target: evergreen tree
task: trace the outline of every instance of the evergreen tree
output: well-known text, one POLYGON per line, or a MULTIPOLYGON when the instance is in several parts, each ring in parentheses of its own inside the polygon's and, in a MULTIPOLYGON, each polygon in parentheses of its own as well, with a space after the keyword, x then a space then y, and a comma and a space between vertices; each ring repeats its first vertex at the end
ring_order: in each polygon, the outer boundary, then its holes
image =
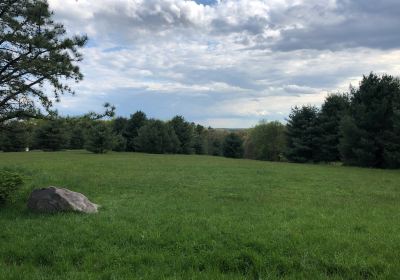
POLYGON ((400 80, 389 75, 378 76, 372 72, 369 76, 364 76, 358 89, 351 89, 351 102, 349 115, 342 123, 341 129, 343 137, 341 138, 340 147, 341 153, 345 164, 371 167, 386 168, 396 168, 400 167, 400 133, 399 129, 400 95, 400 80))
POLYGON ((114 142, 112 150, 115 151, 119 152, 123 152, 126 151, 126 138, 119 134, 114 134, 114 142))
POLYGON ((146 114, 145 113, 141 111, 137 111, 137 112, 130 116, 130 118, 127 123, 126 126, 125 130, 122 135, 126 138, 126 150, 129 151, 136 151, 135 146, 135 139, 138 135, 138 133, 141 127, 142 127, 146 124, 147 118, 146 114))
POLYGON ((136 150, 142 152, 161 154, 164 153, 176 153, 179 148, 180 144, 175 132, 171 126, 159 120, 148 120, 146 124, 139 129, 138 137, 135 138, 136 150))
POLYGON ((113 149, 115 151, 121 152, 126 151, 127 145, 127 139, 124 137, 128 123, 128 119, 127 119, 123 117, 116 117, 112 122, 112 131, 115 136, 115 141, 113 149))
POLYGON ((63 120, 59 119, 54 119, 52 120, 44 121, 39 124, 35 132, 35 139, 36 147, 43 150, 50 151, 55 151, 60 150, 66 147, 67 141, 67 137, 63 120))
POLYGON ((86 127, 85 127, 87 120, 84 118, 80 117, 76 117, 72 118, 68 117, 65 120, 65 126, 67 130, 68 138, 68 148, 71 149, 82 149, 84 148, 85 136, 86 127))
POLYGON ((318 125, 318 109, 314 106, 304 106, 300 107, 295 106, 292 110, 289 116, 286 129, 286 135, 287 143, 285 155, 289 161, 304 163, 305 162, 316 161, 318 160, 320 141, 320 133, 318 125))
POLYGON ((181 116, 176 116, 169 122, 178 138, 180 143, 180 146, 178 150, 178 153, 189 154, 193 153, 193 149, 194 133, 193 126, 188 122, 181 116))
POLYGON ((227 133, 222 130, 212 129, 210 126, 207 131, 207 151, 208 155, 218 156, 222 156, 223 154, 223 144, 225 137, 227 133))
POLYGON ((112 130, 114 134, 118 135, 122 135, 125 133, 128 123, 128 119, 127 119, 123 117, 116 117, 112 122, 112 130))
POLYGON ((331 162, 340 161, 341 158, 339 150, 340 132, 340 124, 343 117, 347 114, 350 104, 349 98, 347 94, 334 94, 328 96, 322 106, 318 116, 319 120, 320 135, 320 152, 318 156, 317 161, 331 162))
POLYGON ((243 156, 243 140, 235 133, 229 133, 225 138, 223 144, 223 154, 225 157, 236 158, 242 158, 243 156))
POLYGON ((40 107, 50 113, 54 100, 58 101, 61 95, 65 93, 73 93, 66 80, 80 81, 83 77, 76 63, 83 59, 78 49, 83 47, 87 40, 86 36, 79 36, 67 37, 65 28, 60 24, 53 21, 53 14, 49 9, 48 1, 40 0, 0 1, 0 124, 11 119, 20 118, 41 117, 40 107), (49 93, 53 93, 52 97, 49 93))
POLYGON ((206 142, 207 132, 205 128, 203 126, 199 125, 195 125, 193 124, 194 129, 193 146, 194 152, 197 154, 206 154, 206 142))
POLYGON ((85 141, 87 136, 87 132, 91 129, 93 124, 100 120, 104 118, 110 118, 114 116, 115 111, 115 107, 108 103, 104 103, 104 112, 99 113, 95 112, 90 112, 82 116, 78 117, 71 118, 67 117, 65 120, 67 125, 68 130, 69 142, 69 149, 81 149, 85 147, 85 141))
POLYGON ((180 147, 180 142, 178 137, 175 132, 174 128, 172 127, 170 123, 165 123, 164 126, 164 131, 163 135, 164 139, 163 144, 164 149, 164 153, 168 153, 173 154, 178 152, 180 147))
POLYGON ((19 121, 11 121, 4 126, 2 130, 0 137, 0 150, 7 152, 15 152, 24 151, 27 146, 28 142, 28 138, 27 131, 26 127, 24 123, 19 121))
POLYGON ((359 144, 361 140, 362 132, 358 128, 353 118, 349 115, 345 115, 342 119, 340 125, 340 130, 341 136, 339 146, 339 150, 341 154, 342 160, 345 164, 350 165, 354 165, 365 166, 361 163, 370 161, 370 159, 364 158, 367 156, 372 158, 374 154, 362 153, 365 155, 361 159, 361 152, 359 144))
POLYGON ((105 153, 112 149, 114 142, 114 138, 109 124, 103 121, 93 121, 86 134, 85 147, 88 151, 90 151, 94 153, 101 154, 105 153))
POLYGON ((78 124, 75 126, 74 126, 70 132, 69 148, 72 149, 83 149, 85 144, 85 132, 83 128, 78 124))

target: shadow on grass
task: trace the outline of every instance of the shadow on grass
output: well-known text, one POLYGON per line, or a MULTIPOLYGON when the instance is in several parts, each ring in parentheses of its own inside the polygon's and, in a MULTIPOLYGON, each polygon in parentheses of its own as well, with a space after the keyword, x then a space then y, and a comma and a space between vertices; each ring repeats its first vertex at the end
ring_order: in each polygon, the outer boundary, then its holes
POLYGON ((29 209, 26 205, 20 204, 17 205, 9 203, 0 207, 0 211, 3 213, 0 217, 0 220, 8 221, 23 220, 34 220, 53 219, 57 218, 78 217, 82 217, 89 216, 97 214, 88 214, 74 211, 52 212, 46 213, 33 211, 29 209))

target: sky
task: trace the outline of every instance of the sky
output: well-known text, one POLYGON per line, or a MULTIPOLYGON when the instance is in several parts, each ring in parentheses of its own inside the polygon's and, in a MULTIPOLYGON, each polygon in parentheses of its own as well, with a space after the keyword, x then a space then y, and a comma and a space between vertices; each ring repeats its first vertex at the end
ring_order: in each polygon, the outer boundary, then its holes
POLYGON ((56 21, 63 23, 69 35, 88 34, 89 43, 82 51, 84 59, 79 65, 85 77, 83 81, 73 85, 76 95, 63 97, 57 107, 61 114, 76 115, 92 111, 101 111, 103 103, 109 102, 115 105, 117 115, 128 117, 137 110, 143 110, 149 117, 167 120, 176 115, 182 115, 188 120, 208 126, 230 128, 244 128, 254 126, 261 120, 274 121, 285 121, 293 106, 307 104, 320 106, 328 94, 348 91, 350 85, 357 86, 363 75, 372 71, 379 74, 385 73, 398 76, 400 72, 400 0, 394 0, 185 0, 48 0, 56 21))

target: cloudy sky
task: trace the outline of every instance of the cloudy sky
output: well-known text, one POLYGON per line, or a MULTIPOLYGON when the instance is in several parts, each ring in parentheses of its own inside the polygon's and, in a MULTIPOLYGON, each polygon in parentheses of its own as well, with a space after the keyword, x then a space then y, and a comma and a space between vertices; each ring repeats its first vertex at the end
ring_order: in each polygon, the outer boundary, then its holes
POLYGON ((251 127, 261 120, 285 120, 292 106, 304 104, 320 105, 327 93, 347 90, 350 84, 357 85, 362 75, 372 72, 400 75, 400 0, 195 0, 49 0, 50 6, 55 13, 56 19, 64 24, 70 34, 84 33, 89 36, 90 41, 83 51, 84 57, 81 67, 85 80, 74 86, 76 96, 64 96, 58 107, 62 114, 81 114, 91 110, 101 110, 101 104, 107 101, 117 106, 117 115, 128 116, 139 109, 146 112, 149 117, 168 119, 176 115, 182 115, 188 120, 215 127, 251 127))

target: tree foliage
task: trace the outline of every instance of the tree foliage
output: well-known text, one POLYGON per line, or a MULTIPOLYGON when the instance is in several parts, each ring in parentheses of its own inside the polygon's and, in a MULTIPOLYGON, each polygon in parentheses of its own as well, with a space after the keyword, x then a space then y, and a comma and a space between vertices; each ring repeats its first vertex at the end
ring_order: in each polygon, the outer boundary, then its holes
POLYGON ((251 143, 252 152, 251 152, 255 159, 264 160, 274 161, 278 161, 282 160, 284 151, 286 146, 285 126, 279 122, 275 121, 273 122, 265 123, 261 123, 253 128, 250 133, 250 139, 247 144, 248 146, 251 143))
POLYGON ((173 128, 169 123, 165 123, 159 120, 150 119, 146 123, 146 124, 139 129, 138 135, 135 140, 135 143, 137 151, 143 152, 160 154, 165 153, 175 153, 178 151, 180 144, 179 140, 173 128))
POLYGON ((116 117, 112 122, 112 130, 114 134, 118 135, 122 135, 125 133, 128 123, 128 119, 127 119, 123 117, 116 117))
POLYGON ((24 151, 28 144, 28 136, 27 127, 25 123, 17 121, 11 121, 4 126, 0 135, 0 150, 7 152, 15 152, 24 151))
POLYGON ((348 112, 350 104, 349 98, 347 94, 332 94, 327 97, 324 102, 322 106, 318 116, 318 120, 320 132, 320 141, 319 154, 317 160, 325 162, 331 162, 340 161, 341 158, 339 150, 339 143, 341 135, 340 132, 340 124, 343 118, 348 112))
POLYGON ((197 154, 206 154, 207 152, 207 130, 201 125, 195 125, 193 124, 194 129, 193 140, 193 149, 196 155, 197 154))
POLYGON ((303 163, 306 162, 316 161, 318 157, 319 151, 320 132, 318 126, 318 107, 307 105, 309 106, 294 107, 291 112, 287 124, 287 145, 285 154, 286 158, 290 161, 303 163))
POLYGON ((242 158, 243 156, 243 141, 236 133, 230 132, 225 138, 223 144, 223 154, 225 157, 236 158, 242 158))
POLYGON ((178 137, 179 143, 178 153, 189 154, 193 153, 193 152, 194 130, 192 125, 188 122, 181 116, 175 116, 169 123, 174 130, 177 137, 178 137))
POLYGON ((130 116, 129 120, 128 120, 124 131, 122 134, 126 139, 126 150, 129 151, 134 151, 136 150, 135 143, 135 139, 138 135, 140 128, 144 126, 145 125, 147 121, 147 117, 145 113, 141 111, 137 111, 132 115, 130 116))
POLYGON ((102 153, 112 149, 116 151, 136 151, 152 153, 193 153, 240 158, 244 157, 253 159, 277 161, 284 159, 295 162, 332 162, 340 160, 348 165, 384 168, 400 168, 400 79, 387 75, 371 74, 363 78, 358 88, 350 87, 350 93, 328 95, 320 109, 310 105, 293 108, 285 126, 278 122, 262 123, 248 130, 207 129, 200 125, 186 121, 182 116, 175 116, 170 122, 152 119, 148 120, 144 112, 138 111, 129 118, 119 117, 109 121, 101 120, 106 116, 113 116, 115 107, 106 104, 106 112, 102 114, 90 113, 80 117, 54 118, 50 120, 10 121, 3 123, 3 128, 7 127, 8 131, 0 130, 0 147, 5 151, 22 151, 31 141, 33 129, 34 148, 46 150, 57 150, 65 148, 78 149, 84 147, 93 152, 102 153))
POLYGON ((0 205, 4 204, 22 185, 23 181, 22 177, 18 174, 7 170, 1 169, 0 172, 0 205))
POLYGON ((87 40, 87 36, 79 36, 67 37, 65 28, 61 24, 55 23, 52 19, 53 14, 49 10, 47 2, 43 0, 5 0, 0 3, 0 124, 8 120, 16 118, 39 117, 43 110, 50 113, 54 98, 57 102, 63 93, 74 93, 65 81, 72 80, 77 82, 82 79, 82 75, 76 63, 83 59, 78 49, 83 47, 87 40), (52 95, 48 94, 51 88, 52 95))
POLYGON ((67 140, 68 140, 64 121, 61 119, 54 119, 50 120, 42 121, 38 127, 35 132, 35 147, 43 150, 50 151, 57 151, 62 149, 67 146, 67 140))
POLYGON ((223 130, 219 130, 210 128, 207 131, 207 152, 209 155, 218 156, 222 156, 223 154, 223 143, 227 132, 223 130))
POLYGON ((105 153, 112 149, 114 144, 114 138, 109 124, 103 121, 93 121, 86 133, 85 144, 85 148, 89 151, 94 153, 101 154, 105 153))
POLYGON ((389 75, 384 75, 380 76, 372 73, 369 76, 364 76, 358 89, 352 88, 351 93, 351 102, 349 114, 342 122, 341 129, 343 137, 340 144, 343 160, 346 164, 371 167, 386 168, 396 168, 400 167, 400 80, 389 75))

